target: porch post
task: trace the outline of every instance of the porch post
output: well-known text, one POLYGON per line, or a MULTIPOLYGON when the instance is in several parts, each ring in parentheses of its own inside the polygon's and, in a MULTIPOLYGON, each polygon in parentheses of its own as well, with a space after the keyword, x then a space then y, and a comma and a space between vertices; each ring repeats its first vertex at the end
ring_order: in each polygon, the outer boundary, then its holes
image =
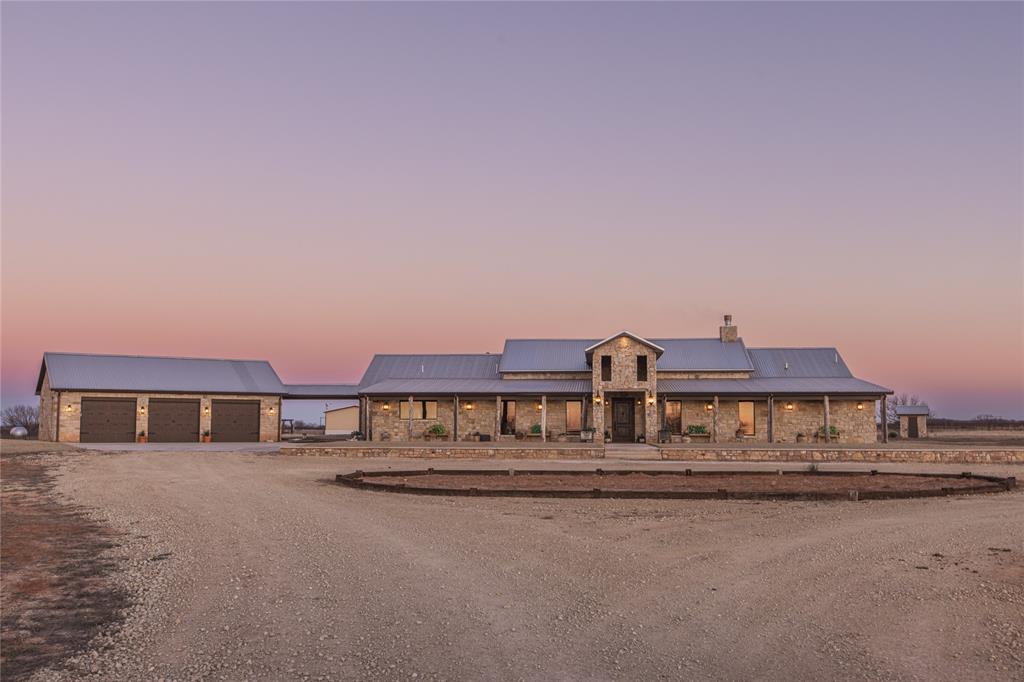
POLYGON ((768 400, 768 443, 774 443, 774 397, 769 395, 768 400))
POLYGON ((494 441, 499 441, 501 433, 502 407, 502 399, 500 395, 496 395, 496 413, 495 422, 494 441))
POLYGON ((882 427, 882 443, 889 443, 887 416, 887 396, 883 394, 881 398, 880 414, 882 427))
POLYGON ((719 405, 719 398, 716 394, 713 399, 712 431, 712 441, 718 443, 718 427, 719 405))
POLYGON ((830 412, 829 399, 828 395, 823 395, 824 413, 824 428, 825 442, 830 443, 830 412))
POLYGON ((413 397, 411 394, 408 398, 409 412, 408 423, 407 421, 408 431, 407 436, 409 441, 412 441, 413 429, 413 397))
POLYGON ((372 400, 368 396, 366 399, 366 432, 364 432, 364 440, 368 441, 372 441, 372 400))
POLYGON ((547 432, 547 406, 546 395, 541 395, 541 404, 542 408, 541 413, 542 442, 546 442, 547 432))
POLYGON ((585 395, 581 400, 581 435, 583 430, 587 428, 587 406, 588 400, 585 395))
POLYGON ((453 442, 458 442, 458 421, 460 405, 459 398, 456 394, 454 397, 453 430, 453 442))

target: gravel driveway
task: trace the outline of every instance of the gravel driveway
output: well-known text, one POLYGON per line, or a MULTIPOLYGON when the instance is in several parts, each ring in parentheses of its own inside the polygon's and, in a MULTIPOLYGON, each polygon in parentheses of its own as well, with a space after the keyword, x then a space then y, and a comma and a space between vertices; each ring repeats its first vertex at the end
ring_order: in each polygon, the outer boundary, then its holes
MULTIPOLYGON (((331 483, 334 474, 373 467, 409 467, 410 462, 232 453, 96 453, 63 455, 57 489, 71 501, 97 509, 96 515, 124 535, 122 581, 138 598, 121 630, 96 640, 94 650, 73 658, 66 670, 40 672, 39 679, 203 679, 768 679, 1021 680, 1024 676, 1024 494, 853 503, 432 498, 351 490, 331 483)), ((972 467, 977 471, 1022 474, 1019 467, 972 467)))

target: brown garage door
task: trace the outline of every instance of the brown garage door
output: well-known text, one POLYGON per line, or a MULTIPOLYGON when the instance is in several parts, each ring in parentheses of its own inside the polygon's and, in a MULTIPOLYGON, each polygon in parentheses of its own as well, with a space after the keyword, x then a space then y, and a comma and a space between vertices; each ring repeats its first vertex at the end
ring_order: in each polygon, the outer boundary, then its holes
POLYGON ((80 440, 89 443, 122 442, 135 442, 136 400, 131 398, 126 399, 102 398, 83 398, 81 405, 80 440))
POLYGON ((200 400, 164 399, 149 399, 149 441, 154 442, 199 442, 199 422, 200 400))
POLYGON ((259 442, 260 402, 256 400, 212 400, 212 407, 211 440, 215 442, 259 442))

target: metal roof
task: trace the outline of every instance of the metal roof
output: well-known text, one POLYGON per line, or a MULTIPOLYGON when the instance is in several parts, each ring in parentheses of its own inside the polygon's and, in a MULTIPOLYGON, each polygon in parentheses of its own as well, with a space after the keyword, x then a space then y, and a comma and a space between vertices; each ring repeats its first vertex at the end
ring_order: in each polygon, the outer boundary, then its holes
POLYGON ((36 392, 41 390, 44 372, 48 375, 51 389, 58 390, 205 393, 280 395, 285 393, 284 385, 267 361, 164 357, 58 353, 46 352, 43 357, 36 392))
POLYGON ((562 394, 591 394, 591 380, 550 380, 478 379, 468 378, 466 379, 388 379, 363 388, 361 392, 367 395, 428 395, 523 395, 562 394))
POLYGON ((805 377, 801 378, 703 379, 658 379, 658 394, 719 395, 744 395, 748 394, 769 395, 821 395, 825 394, 846 395, 879 395, 892 393, 890 389, 854 377, 805 377))
POLYGON ((926 416, 930 415, 930 408, 926 405, 899 405, 894 408, 897 416, 926 416))
POLYGON ((753 376, 758 378, 781 377, 799 378, 806 377, 852 377, 852 374, 836 348, 827 347, 823 348, 752 348, 747 350, 755 370, 753 376))
POLYGON ((358 398, 359 388, 357 384, 285 384, 285 398, 294 399, 315 399, 322 398, 345 399, 353 399, 358 398))
MULTIPOLYGON (((508 339, 505 343, 499 368, 500 372, 522 372, 539 371, 562 372, 591 372, 586 357, 587 349, 602 341, 593 339, 508 339)), ((750 371, 754 369, 748 357, 742 339, 732 342, 723 342, 717 338, 697 338, 693 339, 649 339, 644 341, 664 350, 656 365, 659 371, 750 371)))
POLYGON ((495 354, 467 354, 445 355, 432 354, 420 355, 378 355, 374 356, 359 384, 361 389, 386 379, 452 379, 473 378, 498 379, 498 366, 502 356, 495 354))

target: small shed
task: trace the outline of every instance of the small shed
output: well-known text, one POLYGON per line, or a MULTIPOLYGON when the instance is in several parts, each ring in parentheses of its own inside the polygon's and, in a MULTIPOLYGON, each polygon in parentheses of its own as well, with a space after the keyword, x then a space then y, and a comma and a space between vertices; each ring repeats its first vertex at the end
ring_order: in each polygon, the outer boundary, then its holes
POLYGON ((359 406, 356 404, 331 409, 324 412, 325 435, 349 435, 359 429, 359 406))
POLYGON ((928 406, 924 405, 899 405, 894 409, 899 420, 900 438, 909 439, 923 438, 927 437, 927 419, 930 413, 928 406))

